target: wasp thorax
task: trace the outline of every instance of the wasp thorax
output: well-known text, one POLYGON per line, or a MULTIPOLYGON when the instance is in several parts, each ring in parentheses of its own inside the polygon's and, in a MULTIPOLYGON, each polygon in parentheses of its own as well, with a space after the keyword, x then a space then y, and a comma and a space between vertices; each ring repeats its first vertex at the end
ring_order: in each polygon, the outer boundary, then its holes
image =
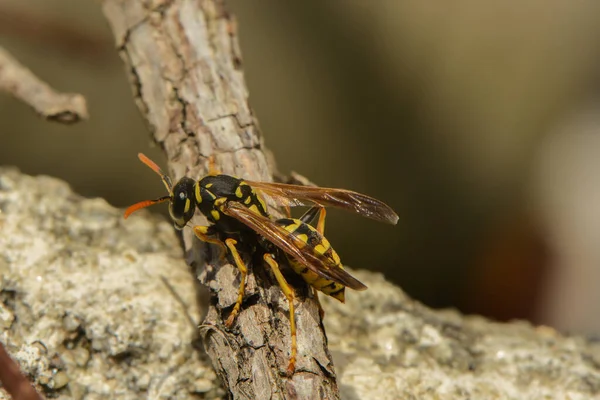
POLYGON ((169 212, 174 224, 177 229, 182 229, 193 216, 194 215, 195 207, 194 194, 196 182, 193 179, 186 177, 179 180, 172 190, 172 196, 169 207, 169 212))
POLYGON ((201 202, 207 207, 213 204, 216 199, 224 197, 230 199, 235 199, 235 190, 239 187, 242 180, 237 178, 226 175, 217 175, 215 176, 207 176, 199 181, 201 202))

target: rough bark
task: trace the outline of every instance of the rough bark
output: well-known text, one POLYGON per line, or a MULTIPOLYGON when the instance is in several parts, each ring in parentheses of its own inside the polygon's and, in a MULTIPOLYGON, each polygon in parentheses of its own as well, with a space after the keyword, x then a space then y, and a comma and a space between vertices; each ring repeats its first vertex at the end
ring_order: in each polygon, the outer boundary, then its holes
MULTIPOLYGON (((185 175, 198 179, 207 172, 207 156, 216 155, 217 165, 226 173, 255 180, 271 181, 274 172, 268 159, 256 121, 249 106, 235 22, 221 1, 177 0, 170 1, 104 0, 103 10, 112 28, 120 54, 126 65, 134 92, 134 98, 148 124, 154 139, 165 151, 170 172, 175 181, 185 175)), ((246 301, 232 329, 225 328, 223 322, 236 299, 239 275, 234 267, 215 262, 187 229, 184 233, 184 245, 190 262, 197 267, 201 281, 209 286, 213 296, 200 331, 208 353, 226 388, 234 398, 338 398, 338 392, 334 369, 316 304, 311 298, 303 298, 297 306, 298 342, 299 355, 296 372, 291 378, 285 377, 290 345, 290 337, 287 301, 268 274, 251 274, 247 286, 246 301)), ((207 221, 197 216, 192 222, 205 225, 207 221)), ((254 272, 262 271, 262 265, 253 265, 254 272)))

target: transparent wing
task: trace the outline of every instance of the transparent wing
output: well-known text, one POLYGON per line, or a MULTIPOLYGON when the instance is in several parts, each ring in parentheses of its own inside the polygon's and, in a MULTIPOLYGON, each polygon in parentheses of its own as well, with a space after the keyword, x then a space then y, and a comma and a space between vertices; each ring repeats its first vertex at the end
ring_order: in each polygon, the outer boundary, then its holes
POLYGON ((304 205, 311 206, 315 204, 334 207, 350 211, 375 220, 395 225, 400 217, 387 205, 381 201, 366 195, 356 192, 344 189, 324 188, 308 186, 250 181, 245 181, 256 190, 270 199, 276 204, 288 207, 304 205))

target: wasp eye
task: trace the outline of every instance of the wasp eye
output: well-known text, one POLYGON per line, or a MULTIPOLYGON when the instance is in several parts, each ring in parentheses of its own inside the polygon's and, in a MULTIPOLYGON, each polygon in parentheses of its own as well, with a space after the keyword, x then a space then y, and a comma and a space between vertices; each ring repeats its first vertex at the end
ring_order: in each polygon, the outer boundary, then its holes
POLYGON ((179 191, 179 197, 181 200, 185 200, 186 198, 187 197, 185 192, 181 191, 180 193, 179 191))

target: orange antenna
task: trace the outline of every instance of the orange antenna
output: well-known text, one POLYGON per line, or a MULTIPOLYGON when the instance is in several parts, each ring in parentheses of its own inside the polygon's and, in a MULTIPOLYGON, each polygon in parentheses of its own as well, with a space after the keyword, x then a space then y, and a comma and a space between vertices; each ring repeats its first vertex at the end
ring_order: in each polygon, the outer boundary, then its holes
POLYGON ((211 176, 215 176, 221 174, 221 173, 219 169, 216 164, 215 155, 213 154, 208 157, 209 168, 208 175, 211 176))
MULTIPOLYGON (((142 153, 138 153, 138 158, 146 165, 154 171, 160 176, 162 181, 170 195, 172 195, 172 183, 170 178, 161 170, 159 166, 142 153)), ((151 203, 154 204, 156 203, 151 203)))
POLYGON ((154 171, 160 176, 163 183, 169 193, 169 196, 164 196, 160 198, 153 200, 148 200, 142 201, 130 206, 125 210, 124 217, 125 219, 129 217, 132 213, 136 211, 150 206, 156 204, 168 201, 170 201, 172 197, 172 184, 171 180, 160 168, 159 166, 142 153, 138 153, 138 158, 146 165, 154 171))
POLYGON ((127 208, 124 214, 124 219, 126 219, 134 212, 140 209, 148 207, 152 205, 168 201, 172 198, 169 196, 165 196, 158 199, 152 200, 147 200, 139 202, 127 208))

